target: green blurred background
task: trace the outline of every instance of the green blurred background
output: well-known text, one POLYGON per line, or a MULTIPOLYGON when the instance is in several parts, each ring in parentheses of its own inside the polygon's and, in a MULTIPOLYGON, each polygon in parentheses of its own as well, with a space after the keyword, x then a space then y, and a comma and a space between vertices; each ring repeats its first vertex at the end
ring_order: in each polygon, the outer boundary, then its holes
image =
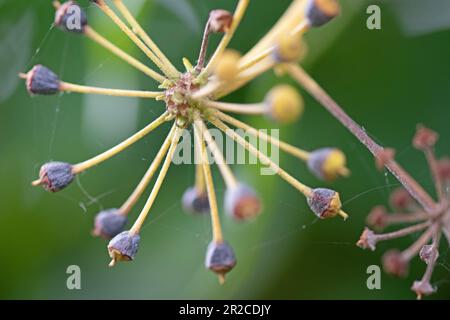
MULTIPOLYGON (((306 206, 304 198, 278 177, 259 176, 258 166, 239 166, 235 168, 239 178, 257 187, 264 200, 264 214, 252 224, 237 224, 223 217, 224 232, 237 253, 238 265, 221 288, 216 277, 203 267, 204 253, 211 236, 209 219, 187 215, 181 211, 180 198, 184 190, 194 182, 193 166, 173 166, 144 229, 139 253, 135 261, 109 269, 106 242, 90 236, 93 217, 100 209, 120 206, 146 169, 168 130, 165 126, 115 158, 83 175, 64 192, 51 194, 30 186, 42 163, 52 160, 79 162, 106 149, 145 125, 165 109, 161 103, 134 99, 85 96, 74 94, 51 97, 30 97, 16 75, 39 63, 49 66, 66 81, 117 88, 156 89, 154 83, 95 44, 81 36, 66 34, 51 27, 54 12, 50 1, 0 0, 0 253, 0 298, 67 299, 119 298, 160 299, 414 299, 409 286, 424 273, 424 264, 415 258, 408 279, 395 279, 382 274, 382 290, 369 291, 366 286, 367 266, 379 263, 381 254, 390 247, 405 248, 415 237, 380 245, 375 253, 360 250, 354 244, 363 228, 366 215, 373 205, 386 204, 389 192, 398 184, 393 177, 377 171, 367 151, 305 92, 306 108, 304 116, 296 125, 281 128, 281 138, 307 149, 336 145, 347 153, 352 175, 332 185, 340 192, 350 218, 345 224, 342 220, 317 221, 306 206), (81 266, 83 289, 71 291, 66 288, 66 268, 73 264, 81 266)), ((418 122, 438 130, 442 138, 436 148, 439 155, 449 154, 450 50, 450 33, 443 1, 396 1, 376 2, 382 10, 382 30, 367 30, 366 25, 368 1, 342 1, 343 11, 341 17, 326 27, 308 33, 309 55, 304 64, 307 70, 381 143, 397 149, 398 159, 427 189, 432 190, 432 183, 423 156, 409 145, 418 122)), ((140 20, 159 45, 180 68, 183 56, 195 61, 204 23, 212 8, 233 9, 236 1, 186 0, 130 1, 140 20)), ((291 0, 257 0, 253 2, 231 46, 245 53, 265 33, 287 7, 291 0)), ((87 11, 92 25, 122 47, 145 61, 144 57, 89 1, 80 1, 87 11)), ((260 100, 276 82, 291 82, 288 78, 278 79, 269 72, 227 99, 252 103, 260 100)), ((448 248, 445 242, 433 280, 440 290, 433 298, 450 298, 448 248)), ((322 186, 300 162, 283 154, 280 165, 309 185, 322 186)), ((242 117, 254 126, 274 127, 264 119, 242 117)), ((215 170, 220 203, 224 188, 215 170)), ((142 200, 132 215, 139 212, 142 200)))

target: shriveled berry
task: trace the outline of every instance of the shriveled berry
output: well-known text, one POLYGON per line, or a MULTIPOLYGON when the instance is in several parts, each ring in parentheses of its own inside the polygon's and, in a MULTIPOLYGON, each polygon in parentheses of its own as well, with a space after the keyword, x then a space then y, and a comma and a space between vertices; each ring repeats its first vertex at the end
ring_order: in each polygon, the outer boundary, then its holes
POLYGON ((262 205, 260 199, 254 190, 250 187, 244 184, 239 184, 235 186, 227 189, 225 193, 225 212, 230 216, 239 221, 243 221, 253 219, 261 213, 262 205))
POLYGON ((234 50, 229 49, 224 52, 214 68, 214 73, 220 80, 225 81, 230 81, 234 79, 237 75, 239 71, 239 62, 241 58, 241 54, 234 50))
POLYGON ((114 266, 117 261, 130 261, 134 259, 137 252, 140 240, 140 236, 137 234, 132 234, 128 231, 123 231, 117 235, 109 242, 108 246, 108 250, 109 254, 112 259, 110 266, 114 266))
POLYGON ((41 185, 42 185, 45 190, 53 192, 57 192, 65 188, 73 181, 74 177, 72 170, 72 165, 68 163, 60 162, 50 162, 45 164, 41 167, 39 175, 40 179, 35 183, 41 185))
POLYGON ((390 196, 390 203, 393 207, 397 209, 404 210, 411 208, 415 203, 415 201, 409 193, 404 188, 400 187, 395 189, 394 190, 390 196))
POLYGON ((428 264, 436 262, 439 256, 439 252, 436 250, 435 249, 434 245, 424 245, 421 249, 419 255, 422 261, 424 261, 428 266, 428 264))
POLYGON ((301 57, 304 51, 303 43, 299 37, 292 36, 288 34, 283 34, 279 39, 276 46, 276 50, 274 52, 274 57, 277 62, 284 62, 282 63, 291 62, 297 62, 301 57))
POLYGON ((439 177, 445 182, 450 182, 450 158, 444 157, 446 158, 439 159, 437 162, 437 168, 439 177))
POLYGON ((373 208, 368 216, 366 220, 368 225, 377 229, 380 230, 384 229, 386 227, 387 219, 387 212, 385 207, 381 205, 373 208))
POLYGON ((287 124, 294 122, 300 117, 303 112, 304 108, 304 102, 302 96, 292 87, 288 85, 278 85, 268 92, 266 96, 265 100, 268 110, 268 116, 273 120, 280 123, 287 124))
POLYGON ((205 267, 219 275, 219 278, 223 281, 225 274, 232 270, 236 264, 236 260, 234 252, 231 246, 226 242, 217 242, 213 241, 208 245, 205 262, 205 267))
POLYGON ((27 73, 26 78, 26 85, 27 89, 30 94, 49 95, 55 94, 59 91, 60 85, 60 81, 57 75, 49 69, 41 65, 35 65, 32 70, 27 73))
POLYGON ((84 29, 88 22, 86 12, 74 1, 68 1, 63 4, 56 10, 55 17, 55 25, 57 26, 62 30, 67 32, 82 33, 84 29))
POLYGON ((95 236, 99 236, 106 239, 110 239, 114 237, 121 232, 122 232, 127 222, 127 217, 118 209, 112 208, 114 209, 109 209, 102 211, 96 215, 94 224, 94 228, 93 233, 95 236))
POLYGON ((340 8, 339 3, 335 0, 309 0, 306 6, 306 16, 308 20, 310 25, 314 27, 318 27, 323 25, 327 23, 337 16, 340 12, 340 8))
POLYGON ((402 255, 401 252, 395 249, 393 249, 386 252, 383 256, 383 267, 386 273, 399 277, 404 277, 408 274, 409 266, 409 261, 405 260, 402 255))
POLYGON ((373 251, 376 249, 376 244, 377 242, 375 233, 373 231, 366 227, 360 237, 360 238, 356 244, 357 244, 357 246, 363 249, 369 249, 373 251))
POLYGON ((439 137, 439 135, 434 131, 422 125, 418 125, 417 128, 416 133, 414 137, 413 142, 414 147, 420 150, 425 150, 429 148, 432 148, 436 143, 439 137))
POLYGON ((210 31, 217 33, 223 33, 227 31, 228 31, 231 26, 233 20, 233 16, 231 12, 221 9, 218 9, 211 11, 209 17, 209 25, 210 31))
POLYGON ((437 288, 431 285, 429 281, 415 281, 410 289, 416 293, 418 299, 420 299, 424 296, 427 296, 432 294, 436 292, 437 290, 437 288))
POLYGON ((339 195, 336 191, 330 189, 322 188, 317 188, 312 190, 313 193, 311 197, 308 197, 307 201, 309 206, 314 213, 321 219, 331 218, 337 216, 340 212, 342 206, 339 195))
POLYGON ((348 170, 346 167, 346 159, 345 155, 341 150, 334 148, 323 148, 311 152, 310 156, 307 163, 310 170, 312 172, 320 179, 327 181, 335 180, 339 176, 348 174, 348 170))
POLYGON ((189 213, 198 214, 206 214, 210 212, 209 202, 208 200, 208 196, 206 192, 199 192, 196 187, 190 187, 184 192, 182 199, 182 205, 184 210, 189 213))

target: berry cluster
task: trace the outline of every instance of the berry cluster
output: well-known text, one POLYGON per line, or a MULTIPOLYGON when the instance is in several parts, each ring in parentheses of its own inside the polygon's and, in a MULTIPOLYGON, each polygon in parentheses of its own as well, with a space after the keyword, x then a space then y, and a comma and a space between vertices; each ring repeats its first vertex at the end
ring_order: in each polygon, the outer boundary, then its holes
MULTIPOLYGON (((432 210, 423 207, 403 188, 395 189, 391 194, 390 201, 391 205, 397 212, 391 213, 383 206, 374 206, 367 219, 367 224, 378 231, 388 227, 403 224, 408 226, 393 232, 379 234, 366 227, 357 243, 360 248, 375 250, 377 243, 410 235, 421 231, 421 236, 408 248, 403 251, 392 249, 386 252, 383 257, 383 265, 386 272, 399 277, 405 277, 408 273, 410 261, 417 255, 427 264, 426 271, 422 279, 413 283, 412 289, 420 300, 421 296, 433 294, 437 290, 430 282, 439 254, 439 246, 442 234, 444 233, 450 243, 450 200, 448 192, 450 185, 450 162, 449 158, 436 159, 433 149, 438 139, 437 133, 423 126, 418 126, 413 142, 415 148, 424 152, 434 180, 438 200, 433 205, 432 210)), ((376 162, 390 161, 386 153, 376 162)), ((392 158, 395 152, 391 149, 387 152, 392 158)))
POLYGON ((239 0, 234 14, 222 9, 212 10, 207 21, 196 65, 192 65, 188 59, 183 59, 185 71, 178 71, 136 20, 122 0, 112 0, 115 10, 104 0, 92 1, 144 53, 160 71, 155 71, 110 42, 91 27, 84 11, 75 1, 54 2, 56 10, 55 25, 64 31, 86 36, 158 83, 159 90, 152 91, 111 89, 79 85, 63 81, 51 70, 39 64, 29 72, 20 76, 26 80, 26 87, 31 95, 45 95, 68 92, 154 99, 165 102, 166 111, 143 129, 114 147, 94 157, 79 163, 51 162, 42 166, 38 179, 32 185, 40 185, 50 192, 61 191, 73 181, 75 176, 97 165, 121 152, 166 122, 173 122, 172 127, 155 158, 134 191, 121 207, 100 212, 95 219, 94 234, 110 240, 108 247, 112 267, 117 261, 129 261, 134 259, 138 250, 141 230, 162 185, 183 131, 190 127, 194 130, 195 153, 200 162, 196 166, 195 185, 189 188, 182 197, 183 208, 189 212, 210 215, 212 223, 213 238, 207 250, 205 265, 209 269, 218 274, 220 281, 236 265, 236 259, 233 250, 223 236, 210 166, 208 162, 207 147, 213 156, 227 187, 224 201, 226 213, 237 221, 246 221, 255 219, 262 211, 262 203, 256 192, 250 186, 238 181, 225 161, 223 155, 208 130, 208 124, 219 129, 257 158, 306 197, 307 203, 318 218, 323 219, 339 216, 348 218, 342 207, 338 191, 322 188, 312 188, 299 181, 229 127, 239 128, 275 146, 305 162, 313 174, 323 180, 330 181, 349 174, 345 156, 340 150, 333 148, 322 148, 311 152, 300 149, 263 133, 232 117, 224 112, 266 116, 273 121, 284 124, 296 121, 304 111, 303 99, 295 89, 286 85, 278 85, 269 92, 263 102, 251 104, 226 103, 219 100, 269 70, 286 71, 295 76, 302 70, 297 64, 305 53, 302 36, 308 29, 326 24, 340 13, 339 4, 334 0, 294 0, 279 22, 245 55, 227 48, 240 23, 249 4, 250 0, 239 0), (129 215, 160 167, 161 168, 146 203, 132 226, 126 230, 129 215), (211 33, 223 33, 222 40, 208 60, 208 40, 211 33), (73 13, 81 13, 75 18, 73 13), (78 26, 74 21, 78 17, 78 26))

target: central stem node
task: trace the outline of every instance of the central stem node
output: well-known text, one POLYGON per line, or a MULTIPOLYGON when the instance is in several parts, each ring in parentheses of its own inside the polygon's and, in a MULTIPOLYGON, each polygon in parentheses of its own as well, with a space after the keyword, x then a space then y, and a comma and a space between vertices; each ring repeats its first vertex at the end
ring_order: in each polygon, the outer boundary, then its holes
POLYGON ((190 97, 193 92, 197 91, 200 87, 200 86, 196 80, 196 76, 190 72, 186 72, 179 77, 172 85, 167 88, 164 94, 165 95, 164 100, 165 101, 167 110, 171 113, 177 116, 181 116, 185 118, 190 119, 195 106, 196 105, 191 102, 190 97))

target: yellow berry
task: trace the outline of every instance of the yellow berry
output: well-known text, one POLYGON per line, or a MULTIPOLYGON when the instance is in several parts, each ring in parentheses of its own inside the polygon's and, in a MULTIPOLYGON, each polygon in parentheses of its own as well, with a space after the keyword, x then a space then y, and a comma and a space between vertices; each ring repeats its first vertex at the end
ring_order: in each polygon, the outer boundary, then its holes
POLYGON ((280 123, 291 123, 297 120, 301 115, 303 113, 304 105, 303 99, 299 93, 292 87, 288 85, 280 85, 275 87, 267 94, 266 98, 266 102, 269 109, 268 112, 269 116, 274 120, 280 123))
POLYGON ((341 150, 333 148, 323 148, 311 152, 310 156, 308 160, 308 166, 311 171, 319 178, 326 181, 330 181, 335 180, 339 176, 345 176, 349 174, 348 170, 346 167, 346 156, 341 150))
POLYGON ((222 55, 214 69, 214 74, 221 80, 226 81, 230 81, 235 78, 239 71, 239 61, 241 58, 241 54, 234 50, 226 50, 222 55))
POLYGON ((293 36, 286 34, 280 37, 277 44, 277 48, 275 51, 275 59, 279 62, 297 62, 301 57, 304 53, 304 49, 303 44, 300 37, 293 36))

